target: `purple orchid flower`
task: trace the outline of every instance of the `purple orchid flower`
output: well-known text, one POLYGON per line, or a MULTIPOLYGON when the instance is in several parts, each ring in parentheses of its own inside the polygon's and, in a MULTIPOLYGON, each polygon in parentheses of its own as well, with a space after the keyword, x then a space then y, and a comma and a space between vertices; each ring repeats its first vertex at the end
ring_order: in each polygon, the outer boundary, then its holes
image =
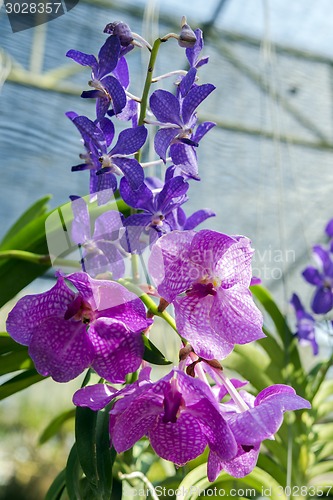
POLYGON ((221 404, 223 415, 233 433, 237 443, 238 448, 236 456, 229 460, 225 461, 221 461, 213 451, 208 458, 208 480, 214 481, 222 469, 233 477, 240 478, 245 476, 251 472, 255 466, 257 462, 261 442, 266 439, 273 439, 274 434, 278 431, 283 421, 283 415, 285 411, 292 411, 302 409, 308 409, 312 407, 309 402, 296 394, 295 390, 289 386, 281 384, 277 384, 269 387, 262 391, 255 397, 245 391, 240 391, 241 396, 248 407, 248 410, 240 412, 238 408, 232 403, 221 404))
POLYGON ((20 299, 8 316, 7 330, 14 340, 29 347, 29 354, 34 362, 38 372, 44 376, 50 376, 58 382, 66 382, 76 377, 91 365, 101 377, 116 383, 123 383, 128 373, 136 371, 141 364, 144 348, 142 332, 148 328, 153 321, 146 319, 146 312, 142 302, 137 296, 118 283, 102 280, 94 280, 84 273, 75 273, 65 277, 78 291, 74 293, 66 284, 63 276, 59 276, 56 284, 50 291, 36 295, 26 296, 20 299))
POLYGON ((317 355, 319 350, 318 345, 316 341, 315 334, 315 328, 316 322, 312 315, 306 312, 298 296, 294 293, 290 302, 294 309, 296 315, 297 321, 297 328, 296 335, 301 345, 302 344, 311 344, 314 355, 317 355))
POLYGON ((232 351, 234 344, 244 344, 264 337, 262 330, 262 315, 254 303, 249 287, 251 280, 251 260, 253 252, 248 238, 240 236, 233 237, 210 230, 196 231, 174 231, 161 237, 153 246, 149 262, 149 271, 156 284, 158 292, 165 300, 174 305, 176 323, 179 333, 191 343, 197 355, 205 359, 224 358, 232 351))
POLYGON ((173 224, 174 220, 173 213, 179 206, 187 201, 187 192, 189 185, 182 176, 173 177, 173 170, 171 166, 166 172, 165 181, 164 185, 157 179, 147 179, 141 186, 139 192, 132 189, 126 178, 122 179, 120 185, 120 192, 123 199, 128 205, 143 212, 128 216, 123 223, 127 229, 124 242, 126 249, 130 252, 137 252, 141 253, 148 245, 152 245, 159 237, 174 229, 173 224))
POLYGON ((197 28, 194 32, 196 36, 196 40, 197 40, 194 46, 186 49, 186 56, 190 65, 191 68, 196 68, 196 69, 208 63, 209 59, 209 57, 199 57, 202 50, 204 46, 203 38, 203 34, 201 30, 197 28))
POLYGON ((123 276, 125 271, 124 256, 124 252, 119 244, 120 231, 123 227, 123 217, 121 213, 110 210, 97 217, 94 224, 94 231, 91 235, 91 224, 88 206, 83 198, 71 196, 72 204, 72 209, 74 217, 72 224, 72 230, 71 235, 72 239, 83 251, 82 259, 83 271, 88 272, 90 276, 94 277, 98 274, 111 271, 113 279, 117 280, 123 276))
POLYGON ((78 64, 91 67, 91 80, 89 84, 95 90, 85 91, 80 96, 84 98, 96 98, 96 115, 98 121, 103 118, 111 103, 115 114, 120 113, 125 106, 127 101, 125 92, 123 87, 116 77, 109 74, 116 69, 120 53, 120 44, 119 37, 111 35, 100 49, 97 60, 94 55, 88 54, 75 50, 69 50, 65 55, 72 59, 78 64))
POLYGON ((205 122, 199 125, 194 132, 197 121, 197 117, 195 111, 198 106, 215 88, 212 84, 205 84, 198 86, 191 86, 194 80, 194 72, 189 80, 185 77, 181 82, 181 92, 185 97, 177 97, 165 90, 157 90, 150 96, 150 107, 158 121, 160 128, 156 134, 154 141, 155 150, 162 160, 166 163, 167 151, 170 145, 170 156, 174 165, 180 168, 185 175, 198 180, 198 171, 197 156, 195 150, 203 136, 216 124, 212 122, 205 122))
POLYGON ((122 396, 114 405, 110 413, 110 434, 112 444, 118 453, 128 450, 140 439, 144 436, 148 437, 152 447, 159 456, 176 464, 182 466, 202 453, 208 444, 211 452, 222 461, 227 461, 233 458, 237 452, 237 444, 220 411, 219 406, 210 389, 203 381, 191 377, 175 369, 166 376, 154 383, 142 378, 136 385, 132 384, 116 394, 113 389, 94 386, 79 390, 74 396, 73 401, 77 406, 87 406, 94 410, 100 409, 113 399, 122 396))
POLYGON ((314 313, 319 314, 327 314, 333 307, 333 264, 328 251, 317 245, 313 247, 314 255, 321 269, 321 272, 317 269, 311 266, 307 267, 303 272, 303 276, 307 282, 317 287, 313 298, 311 306, 314 313))
POLYGON ((110 189, 114 191, 117 189, 117 182, 115 174, 126 176, 131 187, 135 190, 140 187, 144 179, 144 173, 142 167, 136 159, 126 157, 132 155, 140 149, 146 141, 147 135, 147 131, 144 126, 140 126, 126 129, 120 132, 118 139, 114 147, 108 152, 107 150, 114 138, 114 127, 111 121, 104 117, 98 124, 93 122, 84 116, 78 116, 74 113, 69 113, 69 117, 82 135, 87 152, 85 163, 72 167, 72 171, 91 170, 90 187, 90 192, 93 193, 110 189))

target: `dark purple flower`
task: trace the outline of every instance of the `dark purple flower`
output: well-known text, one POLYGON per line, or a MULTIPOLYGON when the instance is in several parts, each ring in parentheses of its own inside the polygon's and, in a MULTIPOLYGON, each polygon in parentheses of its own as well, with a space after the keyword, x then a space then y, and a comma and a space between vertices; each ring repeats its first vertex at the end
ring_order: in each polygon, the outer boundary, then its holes
POLYGON ((194 33, 195 33, 197 41, 193 47, 189 48, 186 49, 186 56, 189 62, 191 68, 198 68, 208 63, 209 59, 209 57, 199 57, 204 45, 203 38, 203 34, 201 30, 200 29, 196 29, 194 33))
POLYGON ((111 103, 115 114, 120 113, 126 104, 126 95, 123 87, 119 81, 114 76, 110 75, 116 68, 120 54, 120 42, 117 36, 111 35, 100 49, 97 60, 94 55, 88 54, 75 50, 69 50, 65 55, 81 65, 91 67, 92 72, 89 84, 95 90, 85 91, 80 96, 84 98, 96 98, 96 112, 97 120, 100 120, 105 115, 111 103))
POLYGON ((292 298, 290 302, 294 309, 296 315, 297 321, 297 328, 296 335, 301 345, 310 343, 312 347, 314 356, 318 354, 318 345, 316 341, 315 334, 315 328, 316 322, 312 315, 306 312, 297 294, 293 294, 292 298))
POLYGON ((83 198, 71 196, 72 208, 74 218, 72 224, 71 236, 74 243, 78 245, 82 252, 82 262, 83 270, 93 277, 101 273, 108 272, 112 272, 112 277, 116 280, 123 276, 125 269, 124 258, 124 253, 119 243, 120 231, 123 227, 123 215, 117 211, 107 211, 95 219, 93 235, 91 232, 91 225, 90 216, 87 204, 83 198))
POLYGON ((97 387, 88 387, 77 392, 74 396, 74 404, 81 406, 87 406, 95 410, 118 396, 122 396, 114 405, 110 413, 110 434, 112 444, 118 453, 128 450, 140 439, 144 436, 148 437, 155 452, 164 459, 169 460, 180 466, 200 455, 208 444, 211 453, 223 461, 231 460, 236 454, 237 446, 234 438, 220 411, 219 406, 209 387, 199 379, 195 379, 175 369, 162 379, 154 383, 141 379, 134 387, 128 386, 118 393, 112 393, 112 389, 97 387))
POLYGON ((195 150, 203 136, 215 125, 213 122, 205 122, 199 125, 194 132, 197 121, 197 117, 195 111, 199 105, 215 88, 212 84, 207 84, 191 86, 194 80, 195 70, 190 81, 185 77, 180 84, 184 87, 177 97, 171 93, 165 90, 157 90, 150 96, 150 105, 151 109, 158 121, 160 128, 156 134, 154 142, 156 152, 165 163, 168 149, 170 145, 170 154, 173 164, 178 167, 188 176, 198 180, 198 171, 197 158, 195 150), (186 94, 183 99, 181 93, 186 94))
POLYGON ((146 318, 146 311, 140 299, 121 285, 111 281, 91 279, 86 273, 75 273, 65 277, 76 289, 76 293, 66 285, 64 277, 59 276, 56 284, 50 291, 36 295, 26 296, 20 299, 8 316, 7 331, 16 341, 29 347, 29 353, 35 364, 37 371, 44 376, 50 376, 58 382, 66 382, 76 377, 91 365, 101 377, 116 383, 124 382, 126 374, 136 371, 141 363, 144 349, 142 333, 153 322, 146 318))
POLYGON ((126 47, 132 43, 133 41, 133 36, 129 26, 125 23, 121 21, 114 21, 116 22, 108 23, 106 26, 103 31, 105 33, 118 36, 120 41, 121 46, 126 47))
POLYGON ((105 117, 97 124, 93 122, 84 116, 78 116, 70 112, 69 116, 82 135, 87 152, 85 163, 72 167, 72 171, 91 170, 90 189, 91 193, 111 189, 115 191, 117 187, 117 182, 115 174, 122 174, 127 178, 129 183, 134 190, 138 189, 141 185, 144 179, 144 173, 142 167, 136 159, 127 157, 132 155, 138 151, 146 141, 147 135, 147 131, 144 126, 140 126, 126 129, 120 132, 118 139, 114 147, 109 152, 107 151, 113 140, 114 136, 114 128, 112 122, 105 117))
POLYGON ((184 16, 182 20, 181 31, 179 37, 178 43, 180 47, 187 48, 193 48, 197 42, 196 34, 195 34, 191 28, 187 23, 185 18, 184 16))
POLYGON ((328 251, 324 250, 321 246, 317 245, 313 247, 314 256, 320 267, 320 271, 312 266, 307 267, 302 273, 305 280, 316 287, 316 291, 313 298, 311 306, 314 313, 319 314, 327 314, 333 307, 333 262, 332 262, 328 251))
POLYGON ((143 183, 138 191, 134 191, 131 187, 126 178, 123 178, 120 184, 120 192, 123 199, 129 206, 140 210, 140 213, 131 215, 125 219, 124 224, 126 228, 126 248, 130 253, 137 252, 141 253, 147 245, 151 245, 155 242, 157 238, 176 228, 173 225, 175 221, 173 214, 181 204, 185 203, 188 199, 186 193, 190 185, 180 176, 172 177, 173 173, 171 168, 166 171, 165 183, 161 187, 157 187, 158 183, 149 178, 143 183), (151 188, 148 183, 152 184, 151 188))
POLYGON ((333 219, 330 219, 327 224, 325 228, 325 232, 330 239, 329 245, 330 249, 330 252, 333 252, 333 219))
POLYGON ((205 359, 224 358, 230 353, 235 343, 244 344, 264 337, 262 330, 262 315, 255 305, 249 287, 251 280, 251 260, 253 252, 248 238, 239 236, 233 237, 210 230, 196 231, 174 231, 161 237, 154 245, 149 261, 149 268, 151 275, 157 286, 158 292, 166 301, 174 303, 176 323, 179 333, 191 343, 197 355, 205 359))
POLYGON ((234 477, 239 478, 244 477, 252 471, 256 464, 259 452, 261 442, 266 439, 272 439, 274 435, 279 429, 283 421, 283 415, 285 411, 292 411, 311 407, 309 402, 296 394, 295 390, 289 386, 278 384, 269 387, 260 392, 257 397, 252 396, 244 391, 239 392, 248 406, 248 410, 240 412, 237 408, 232 409, 233 405, 221 404, 223 415, 232 431, 238 446, 237 455, 230 460, 224 461, 219 460, 215 454, 211 452, 208 463, 208 470, 212 474, 207 476, 210 481, 214 481, 219 473, 222 469, 226 472, 234 477))

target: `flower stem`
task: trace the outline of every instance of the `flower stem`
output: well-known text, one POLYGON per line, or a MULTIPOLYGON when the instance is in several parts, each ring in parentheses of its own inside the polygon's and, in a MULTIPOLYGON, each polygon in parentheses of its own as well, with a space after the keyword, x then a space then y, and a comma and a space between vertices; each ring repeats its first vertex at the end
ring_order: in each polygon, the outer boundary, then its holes
POLYGON ((231 381, 226 377, 221 369, 214 368, 212 367, 215 372, 219 377, 236 405, 237 405, 241 412, 247 411, 249 408, 248 406, 243 399, 239 394, 236 389, 233 385, 231 381))
POLYGON ((5 251, 0 251, 0 259, 16 259, 25 261, 40 265, 49 267, 56 263, 57 266, 72 267, 80 267, 79 263, 76 261, 64 259, 57 258, 55 262, 52 263, 49 255, 43 253, 43 255, 21 250, 7 250, 5 251))
POLYGON ((148 65, 147 73, 141 100, 140 116, 139 117, 138 125, 143 125, 146 114, 148 99, 149 92, 153 77, 153 73, 159 48, 162 42, 163 41, 159 38, 155 40, 153 45, 148 65))

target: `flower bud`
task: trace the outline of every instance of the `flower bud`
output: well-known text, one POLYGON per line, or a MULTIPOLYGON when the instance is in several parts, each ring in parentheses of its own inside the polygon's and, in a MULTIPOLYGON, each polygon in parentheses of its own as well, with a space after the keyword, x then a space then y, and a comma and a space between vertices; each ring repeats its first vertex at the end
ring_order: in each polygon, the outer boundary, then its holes
POLYGON ((126 47, 129 45, 133 42, 133 36, 131 31, 128 25, 127 24, 120 21, 118 21, 111 23, 107 24, 105 28, 104 29, 104 33, 106 33, 112 35, 116 35, 119 37, 121 46, 126 47))
POLYGON ((189 25, 187 24, 185 15, 183 17, 181 23, 181 31, 179 36, 178 43, 181 47, 186 48, 192 48, 195 44, 197 40, 195 34, 189 25))

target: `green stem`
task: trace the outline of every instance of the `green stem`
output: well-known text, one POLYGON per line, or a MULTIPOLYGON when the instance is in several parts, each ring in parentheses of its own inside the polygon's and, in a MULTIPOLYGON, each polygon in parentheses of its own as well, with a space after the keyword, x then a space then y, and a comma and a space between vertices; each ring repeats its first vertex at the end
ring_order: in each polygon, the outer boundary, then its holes
POLYGON ((173 329, 178 335, 182 338, 179 334, 176 326, 175 321, 171 315, 165 311, 161 312, 158 310, 158 306, 151 297, 147 294, 143 293, 141 289, 134 284, 127 280, 122 278, 117 281, 130 291, 134 293, 138 296, 148 309, 154 316, 158 316, 164 319, 173 329))
MULTIPOLYGON (((53 265, 49 255, 45 255, 36 254, 31 252, 20 250, 8 250, 6 251, 0 251, 0 259, 17 259, 22 260, 36 264, 45 266, 49 267, 53 265)), ((79 262, 65 259, 56 259, 56 266, 73 267, 80 267, 79 262)))
MULTIPOLYGON (((162 42, 163 41, 159 38, 155 40, 152 48, 148 65, 146 78, 143 91, 141 100, 140 113, 138 123, 138 125, 143 125, 145 120, 148 102, 149 91, 152 82, 153 74, 154 69, 159 48, 162 42)), ((134 155, 138 162, 140 162, 141 156, 141 149, 134 155)))

